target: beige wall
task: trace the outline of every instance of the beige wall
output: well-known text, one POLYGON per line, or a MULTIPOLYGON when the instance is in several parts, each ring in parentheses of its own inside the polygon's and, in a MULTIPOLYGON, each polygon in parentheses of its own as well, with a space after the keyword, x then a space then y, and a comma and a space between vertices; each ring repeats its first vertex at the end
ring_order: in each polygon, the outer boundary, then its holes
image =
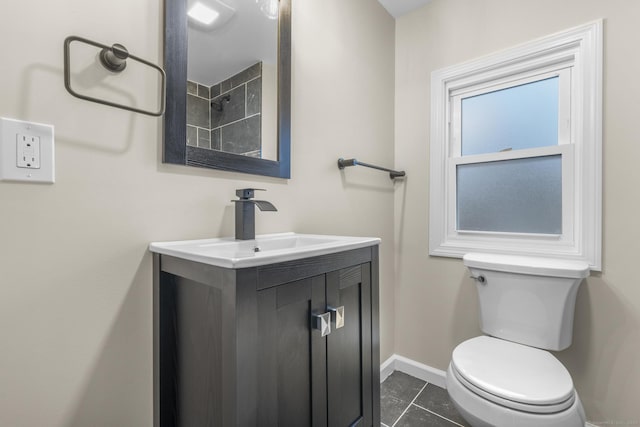
MULTIPOLYGON (((136 427, 152 425, 152 378, 151 259, 146 246, 152 241, 233 235, 233 189, 250 185, 268 189, 263 197, 277 205, 278 213, 257 213, 258 233, 285 231, 381 236, 381 296, 382 358, 393 353, 393 184, 384 174, 359 168, 338 172, 336 158, 357 156, 375 163, 393 163, 394 21, 377 2, 366 0, 293 1, 293 123, 292 180, 283 180, 160 164, 160 120, 74 99, 64 90, 62 74, 62 44, 65 37, 74 33, 106 43, 122 43, 134 54, 160 63, 162 42, 162 0, 64 1, 26 0, 0 4, 0 116, 55 124, 57 181, 53 186, 0 183, 0 426, 13 427, 136 427)), ((143 102, 155 100, 154 85, 141 82, 143 102)))
POLYGON ((460 260, 428 257, 428 163, 430 75, 433 70, 461 62, 600 18, 605 18, 604 111, 604 210, 603 273, 592 275, 582 286, 578 296, 573 347, 558 354, 571 373, 590 420, 608 425, 616 423, 636 425, 640 422, 638 399, 640 392, 640 288, 637 271, 640 235, 637 219, 640 206, 640 169, 637 164, 640 153, 638 125, 640 90, 640 61, 638 54, 640 2, 632 0, 435 0, 424 8, 398 19, 396 25, 396 95, 395 150, 396 164, 406 168, 409 177, 404 188, 396 193, 396 353, 443 370, 447 367, 453 347, 465 339, 479 334, 476 292, 460 260))
MULTIPOLYGON (((160 121, 84 102, 67 95, 62 84, 62 40, 73 33, 108 43, 122 42, 135 54, 159 62, 162 36, 161 0, 99 2, 26 0, 0 6, 0 116, 55 124, 57 182, 52 186, 0 183, 0 426, 151 426, 151 263, 146 248, 149 241, 224 236, 233 234, 232 190, 246 185, 268 188, 265 198, 278 206, 280 212, 257 214, 258 232, 292 231, 381 236, 381 360, 395 352, 444 370, 454 345, 478 333, 476 293, 459 260, 427 257, 429 100, 429 80, 431 71, 599 18, 605 18, 604 272, 588 279, 578 295, 574 346, 559 355, 571 372, 592 421, 639 421, 637 398, 640 393, 640 290, 634 269, 640 233, 635 225, 640 195, 632 186, 639 181, 637 132, 640 62, 635 54, 640 3, 633 0, 439 0, 397 21, 395 49, 395 153, 393 144, 394 22, 373 0, 294 1, 293 126, 293 179, 288 181, 166 165, 160 163, 160 121), (339 157, 357 157, 372 163, 392 164, 395 154, 395 164, 409 172, 407 181, 394 187, 384 174, 357 168, 338 173, 334 162, 339 157)), ((153 84, 142 84, 142 100, 155 100, 153 84)))

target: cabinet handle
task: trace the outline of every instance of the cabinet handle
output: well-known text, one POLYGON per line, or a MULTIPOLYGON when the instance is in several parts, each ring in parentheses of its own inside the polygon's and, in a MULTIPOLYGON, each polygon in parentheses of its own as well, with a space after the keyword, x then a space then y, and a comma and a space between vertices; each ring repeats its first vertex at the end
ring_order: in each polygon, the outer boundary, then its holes
POLYGON ((312 327, 320 331, 322 337, 331 334, 331 312, 327 312, 322 314, 312 314, 312 327))
POLYGON ((329 306, 328 309, 332 314, 333 319, 335 323, 335 329, 339 329, 343 327, 344 325, 344 306, 337 307, 333 307, 329 306))

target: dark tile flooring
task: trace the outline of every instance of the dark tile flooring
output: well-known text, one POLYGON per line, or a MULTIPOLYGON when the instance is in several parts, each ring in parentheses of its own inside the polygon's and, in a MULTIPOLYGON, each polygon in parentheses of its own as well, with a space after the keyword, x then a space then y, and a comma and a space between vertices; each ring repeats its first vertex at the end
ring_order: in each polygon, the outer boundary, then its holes
POLYGON ((381 385, 381 419, 383 427, 420 427, 424 426, 435 427, 449 427, 462 426, 466 427, 470 425, 458 414, 445 389, 439 387, 398 371, 394 371, 381 385))

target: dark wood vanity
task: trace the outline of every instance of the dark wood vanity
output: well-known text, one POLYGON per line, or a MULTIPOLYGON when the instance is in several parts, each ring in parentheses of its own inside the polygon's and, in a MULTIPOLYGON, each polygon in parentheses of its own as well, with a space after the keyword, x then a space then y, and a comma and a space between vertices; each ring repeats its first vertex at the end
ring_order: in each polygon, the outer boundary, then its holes
POLYGON ((238 269, 223 268, 166 255, 154 253, 154 427, 262 426, 295 427, 314 426, 380 426, 380 391, 378 297, 378 245, 291 261, 238 269), (344 326, 336 329, 335 315, 331 320, 331 332, 325 336, 314 327, 318 314, 327 317, 333 307, 344 307, 344 326))

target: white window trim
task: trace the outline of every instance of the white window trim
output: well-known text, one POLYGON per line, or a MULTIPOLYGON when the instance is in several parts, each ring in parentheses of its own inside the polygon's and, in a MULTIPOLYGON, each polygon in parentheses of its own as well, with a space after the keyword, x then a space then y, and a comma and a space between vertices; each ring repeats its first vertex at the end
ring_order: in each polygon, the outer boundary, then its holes
MULTIPOLYGON (((475 60, 432 72, 431 89, 430 193, 429 253, 434 256, 461 257, 466 253, 473 251, 530 255, 545 255, 587 261, 592 270, 601 271, 602 209, 602 72, 603 21, 599 20, 475 60), (451 188, 450 167, 462 159, 451 160, 453 152, 449 115, 453 113, 450 102, 450 97, 482 82, 507 82, 515 76, 550 72, 571 68, 571 144, 561 141, 560 145, 548 148, 556 153, 563 151, 563 205, 573 210, 568 224, 563 214, 563 236, 499 233, 457 232, 451 218, 455 218, 455 203, 451 205, 451 188), (564 187, 567 182, 574 188, 564 187), (564 203, 570 197, 572 202, 564 203)), ((509 152, 503 152, 498 157, 510 158, 509 152)), ((535 156, 540 149, 531 149, 530 155, 535 156)))

